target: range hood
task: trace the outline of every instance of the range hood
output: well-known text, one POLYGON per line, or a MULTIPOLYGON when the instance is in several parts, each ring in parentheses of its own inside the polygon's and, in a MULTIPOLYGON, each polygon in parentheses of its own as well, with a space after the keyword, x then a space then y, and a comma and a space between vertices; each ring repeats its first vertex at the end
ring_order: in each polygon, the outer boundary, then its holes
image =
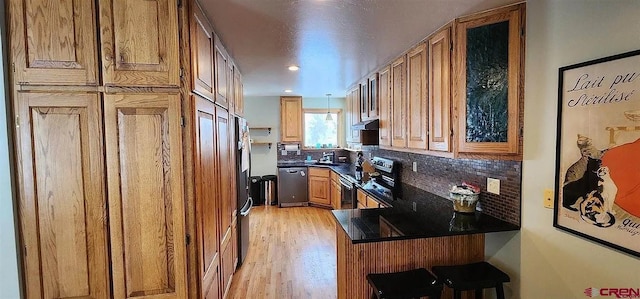
POLYGON ((369 120, 360 122, 352 125, 352 129, 355 130, 379 130, 379 122, 378 118, 373 120, 369 120))

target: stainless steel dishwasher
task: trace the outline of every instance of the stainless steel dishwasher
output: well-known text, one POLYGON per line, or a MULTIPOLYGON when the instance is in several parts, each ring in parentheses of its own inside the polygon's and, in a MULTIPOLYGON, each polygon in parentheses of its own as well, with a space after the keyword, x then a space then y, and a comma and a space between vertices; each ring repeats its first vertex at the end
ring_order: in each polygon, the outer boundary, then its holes
POLYGON ((278 199, 279 207, 302 206, 308 206, 307 185, 308 187, 307 178, 307 167, 290 167, 288 168, 278 168, 278 199))

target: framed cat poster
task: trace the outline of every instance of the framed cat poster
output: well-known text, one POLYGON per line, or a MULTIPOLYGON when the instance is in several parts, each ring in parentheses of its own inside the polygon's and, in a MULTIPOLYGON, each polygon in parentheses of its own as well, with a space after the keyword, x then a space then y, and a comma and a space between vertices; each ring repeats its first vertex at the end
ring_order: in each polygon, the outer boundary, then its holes
POLYGON ((559 68, 559 93, 554 226, 566 231, 614 248, 640 258, 640 50, 630 52, 559 68))

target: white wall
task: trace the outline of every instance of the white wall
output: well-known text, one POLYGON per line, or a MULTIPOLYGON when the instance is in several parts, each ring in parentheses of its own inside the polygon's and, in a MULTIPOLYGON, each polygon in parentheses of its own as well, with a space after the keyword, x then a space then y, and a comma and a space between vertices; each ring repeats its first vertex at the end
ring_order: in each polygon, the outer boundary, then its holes
MULTIPOLYGON (((276 174, 277 153, 276 144, 279 139, 280 133, 280 97, 274 96, 266 96, 262 97, 245 97, 245 115, 250 127, 272 127, 271 135, 267 135, 265 131, 251 130, 251 138, 257 141, 272 141, 273 145, 271 149, 263 145, 257 145, 252 147, 252 175, 258 176, 276 174)), ((314 108, 327 109, 327 98, 303 98, 303 108, 314 108)), ((330 103, 331 109, 343 109, 342 118, 343 124, 345 117, 345 98, 331 98, 330 103)), ((344 139, 341 144, 346 144, 344 139)))
POLYGON ((522 198, 522 228, 518 235, 491 235, 487 237, 487 250, 490 260, 505 266, 510 271, 516 270, 518 282, 511 284, 512 298, 534 299, 547 298, 587 298, 583 293, 586 288, 625 287, 640 288, 640 258, 636 258, 571 234, 553 228, 553 210, 542 207, 543 188, 554 188, 556 148, 556 132, 558 71, 559 67, 625 52, 640 49, 640 1, 628 0, 536 0, 527 2, 526 68, 525 91, 525 123, 522 198))
MULTIPOLYGON (((3 25, 2 34, 2 47, 0 47, 0 85, 0 298, 20 298, 20 293, 16 245, 16 236, 13 200, 9 156, 9 141, 7 123, 7 104, 9 100, 5 94, 5 74, 7 73, 4 66, 5 60, 5 30, 3 25)), ((5 24, 4 1, 0 0, 0 24, 5 24)))

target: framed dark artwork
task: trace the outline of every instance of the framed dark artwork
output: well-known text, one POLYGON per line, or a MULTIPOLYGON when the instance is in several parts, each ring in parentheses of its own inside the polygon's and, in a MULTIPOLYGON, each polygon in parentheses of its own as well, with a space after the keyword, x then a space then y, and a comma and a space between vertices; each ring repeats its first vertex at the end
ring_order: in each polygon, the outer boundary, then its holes
POLYGON ((640 258, 640 71, 640 50, 612 56, 559 68, 557 145, 554 226, 560 229, 633 255, 640 258))

